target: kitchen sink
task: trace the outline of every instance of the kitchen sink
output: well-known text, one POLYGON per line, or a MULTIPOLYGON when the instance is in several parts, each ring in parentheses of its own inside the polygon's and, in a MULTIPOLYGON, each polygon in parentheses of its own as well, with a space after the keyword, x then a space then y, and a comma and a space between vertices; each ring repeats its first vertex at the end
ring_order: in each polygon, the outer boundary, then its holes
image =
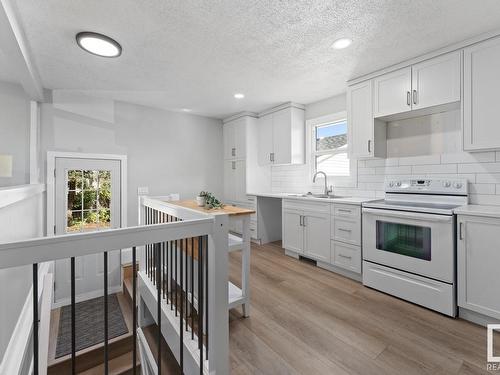
POLYGON ((289 194, 288 196, 292 197, 296 197, 315 198, 330 199, 341 198, 345 198, 345 196, 334 195, 316 194, 309 193, 305 194, 289 194))

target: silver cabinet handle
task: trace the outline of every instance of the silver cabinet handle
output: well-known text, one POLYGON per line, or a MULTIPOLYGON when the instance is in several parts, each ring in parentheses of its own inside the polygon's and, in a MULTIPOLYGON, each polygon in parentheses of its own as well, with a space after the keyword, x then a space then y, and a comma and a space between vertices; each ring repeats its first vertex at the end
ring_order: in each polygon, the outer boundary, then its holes
POLYGON ((410 91, 407 91, 407 105, 410 106, 411 106, 411 95, 410 91))
POLYGON ((303 226, 306 227, 306 216, 303 216, 303 226))
POLYGON ((299 217, 299 225, 302 226, 303 226, 302 221, 303 216, 301 214, 299 217))
POLYGON ((416 105, 417 103, 417 91, 415 90, 413 90, 413 96, 412 94, 413 98, 413 104, 416 105))
POLYGON ((271 162, 274 162, 275 160, 275 155, 276 154, 272 153, 271 152, 270 157, 271 162))
POLYGON ((459 239, 462 240, 464 239, 463 234, 463 222, 460 222, 459 225, 459 239))
POLYGON ((270 153, 269 156, 269 161, 272 162, 272 153, 270 153))
POLYGON ((368 148, 368 153, 371 153, 371 140, 368 140, 367 144, 368 148))
POLYGON ((339 212, 352 213, 352 211, 347 209, 338 209, 339 212))
POLYGON ((352 232, 352 230, 348 229, 340 228, 336 228, 340 231, 347 232, 352 232))
POLYGON ((342 254, 338 254, 340 258, 341 257, 347 259, 352 259, 352 256, 347 256, 342 254))
POLYGON ((232 165, 232 169, 235 170, 236 168, 236 164, 233 160, 232 165))
POLYGON ((232 156, 236 156, 236 149, 234 148, 232 148, 231 153, 232 156))

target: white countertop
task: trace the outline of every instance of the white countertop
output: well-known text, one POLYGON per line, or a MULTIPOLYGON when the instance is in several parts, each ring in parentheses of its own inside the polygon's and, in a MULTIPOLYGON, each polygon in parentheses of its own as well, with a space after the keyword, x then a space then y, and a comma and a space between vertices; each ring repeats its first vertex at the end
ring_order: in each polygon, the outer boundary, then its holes
POLYGON ((379 199, 379 198, 353 197, 324 198, 310 197, 297 196, 297 194, 291 193, 256 193, 252 194, 246 194, 252 196, 273 198, 288 199, 300 200, 309 201, 313 201, 337 203, 360 205, 363 203, 379 199))
POLYGON ((478 216, 489 217, 500 218, 500 206, 476 205, 471 204, 469 205, 464 205, 453 210, 455 214, 463 215, 478 216))

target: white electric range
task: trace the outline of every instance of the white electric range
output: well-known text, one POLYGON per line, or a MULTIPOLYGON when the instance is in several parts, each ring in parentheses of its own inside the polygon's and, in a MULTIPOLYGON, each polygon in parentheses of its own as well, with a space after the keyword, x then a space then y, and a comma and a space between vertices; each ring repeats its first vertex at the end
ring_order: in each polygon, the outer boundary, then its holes
POLYGON ((465 179, 425 179, 389 180, 385 183, 386 196, 384 200, 374 201, 363 204, 363 284, 370 287, 440 312, 447 315, 456 316, 456 220, 453 209, 468 203, 468 185, 465 179))

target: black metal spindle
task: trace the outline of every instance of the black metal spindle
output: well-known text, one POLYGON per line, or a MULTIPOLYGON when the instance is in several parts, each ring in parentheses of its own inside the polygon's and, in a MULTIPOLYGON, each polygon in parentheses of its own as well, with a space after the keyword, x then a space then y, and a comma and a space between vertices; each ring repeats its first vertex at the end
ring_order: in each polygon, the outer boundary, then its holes
POLYGON ((132 264, 133 279, 132 277, 133 282, 133 286, 132 290, 133 296, 132 295, 133 307, 133 375, 136 375, 137 369, 137 303, 136 299, 137 295, 137 273, 136 250, 135 245, 132 249, 132 258, 133 266, 132 264))
POLYGON ((178 262, 178 240, 175 240, 175 254, 174 252, 175 260, 175 276, 174 278, 175 292, 174 298, 175 296, 175 316, 177 316, 178 310, 178 262))
POLYGON ((208 360, 208 352, 209 344, 208 346, 209 328, 209 311, 208 307, 209 297, 208 271, 208 237, 204 235, 204 250, 205 272, 205 294, 204 298, 205 302, 205 314, 206 318, 205 322, 206 328, 206 357, 208 360))
POLYGON ((104 375, 108 375, 109 371, 109 365, 108 361, 109 357, 109 350, 108 346, 109 342, 108 331, 108 289, 108 253, 104 251, 103 255, 104 259, 104 375))
POLYGON ((183 298, 184 294, 183 271, 183 265, 184 251, 187 251, 184 247, 185 242, 182 238, 179 245, 181 246, 180 253, 180 291, 181 289, 180 298, 180 312, 179 316, 180 318, 179 322, 180 326, 179 332, 180 344, 180 353, 179 351, 181 373, 183 373, 183 339, 184 333, 183 329, 184 313, 184 305, 183 298))
POLYGON ((38 300, 38 265, 36 262, 33 266, 33 281, 32 279, 33 287, 33 374, 38 375, 39 371, 39 340, 38 333, 39 323, 38 300))
MULTIPOLYGON (((149 266, 148 253, 149 247, 146 243, 145 248, 145 265, 146 273, 148 273, 149 266)), ((144 210, 144 224, 147 225, 148 223, 148 209, 145 205, 144 210)))
POLYGON ((204 290, 203 281, 203 259, 202 238, 200 235, 199 239, 198 264, 198 302, 197 300, 198 308, 198 344, 200 352, 200 374, 203 374, 203 288, 204 290))
POLYGON ((173 271, 173 265, 174 261, 173 254, 173 247, 174 241, 171 240, 170 243, 170 256, 169 254, 170 260, 170 274, 169 278, 170 286, 170 301, 171 309, 172 311, 174 307, 173 290, 174 290, 173 285, 173 281, 172 279, 174 274, 173 271))
POLYGON ((161 285, 160 254, 160 248, 159 243, 155 245, 157 254, 156 255, 157 264, 156 265, 156 276, 158 281, 157 286, 157 312, 158 334, 158 358, 157 362, 158 370, 158 374, 161 374, 161 344, 162 340, 161 325, 161 285))
POLYGON ((191 319, 191 339, 194 340, 194 310, 193 312, 194 306, 194 253, 195 245, 194 238, 191 238, 191 265, 191 297, 191 303, 190 307, 191 319))
POLYGON ((186 333, 188 330, 188 305, 189 301, 188 294, 189 290, 188 289, 188 265, 189 247, 189 243, 188 238, 184 239, 185 245, 185 260, 184 265, 185 269, 184 280, 185 298, 184 296, 185 310, 185 320, 186 322, 185 327, 186 333))
POLYGON ((71 363, 72 375, 76 374, 76 315, 75 308, 76 310, 75 295, 75 259, 73 256, 70 261, 71 293, 71 363))

